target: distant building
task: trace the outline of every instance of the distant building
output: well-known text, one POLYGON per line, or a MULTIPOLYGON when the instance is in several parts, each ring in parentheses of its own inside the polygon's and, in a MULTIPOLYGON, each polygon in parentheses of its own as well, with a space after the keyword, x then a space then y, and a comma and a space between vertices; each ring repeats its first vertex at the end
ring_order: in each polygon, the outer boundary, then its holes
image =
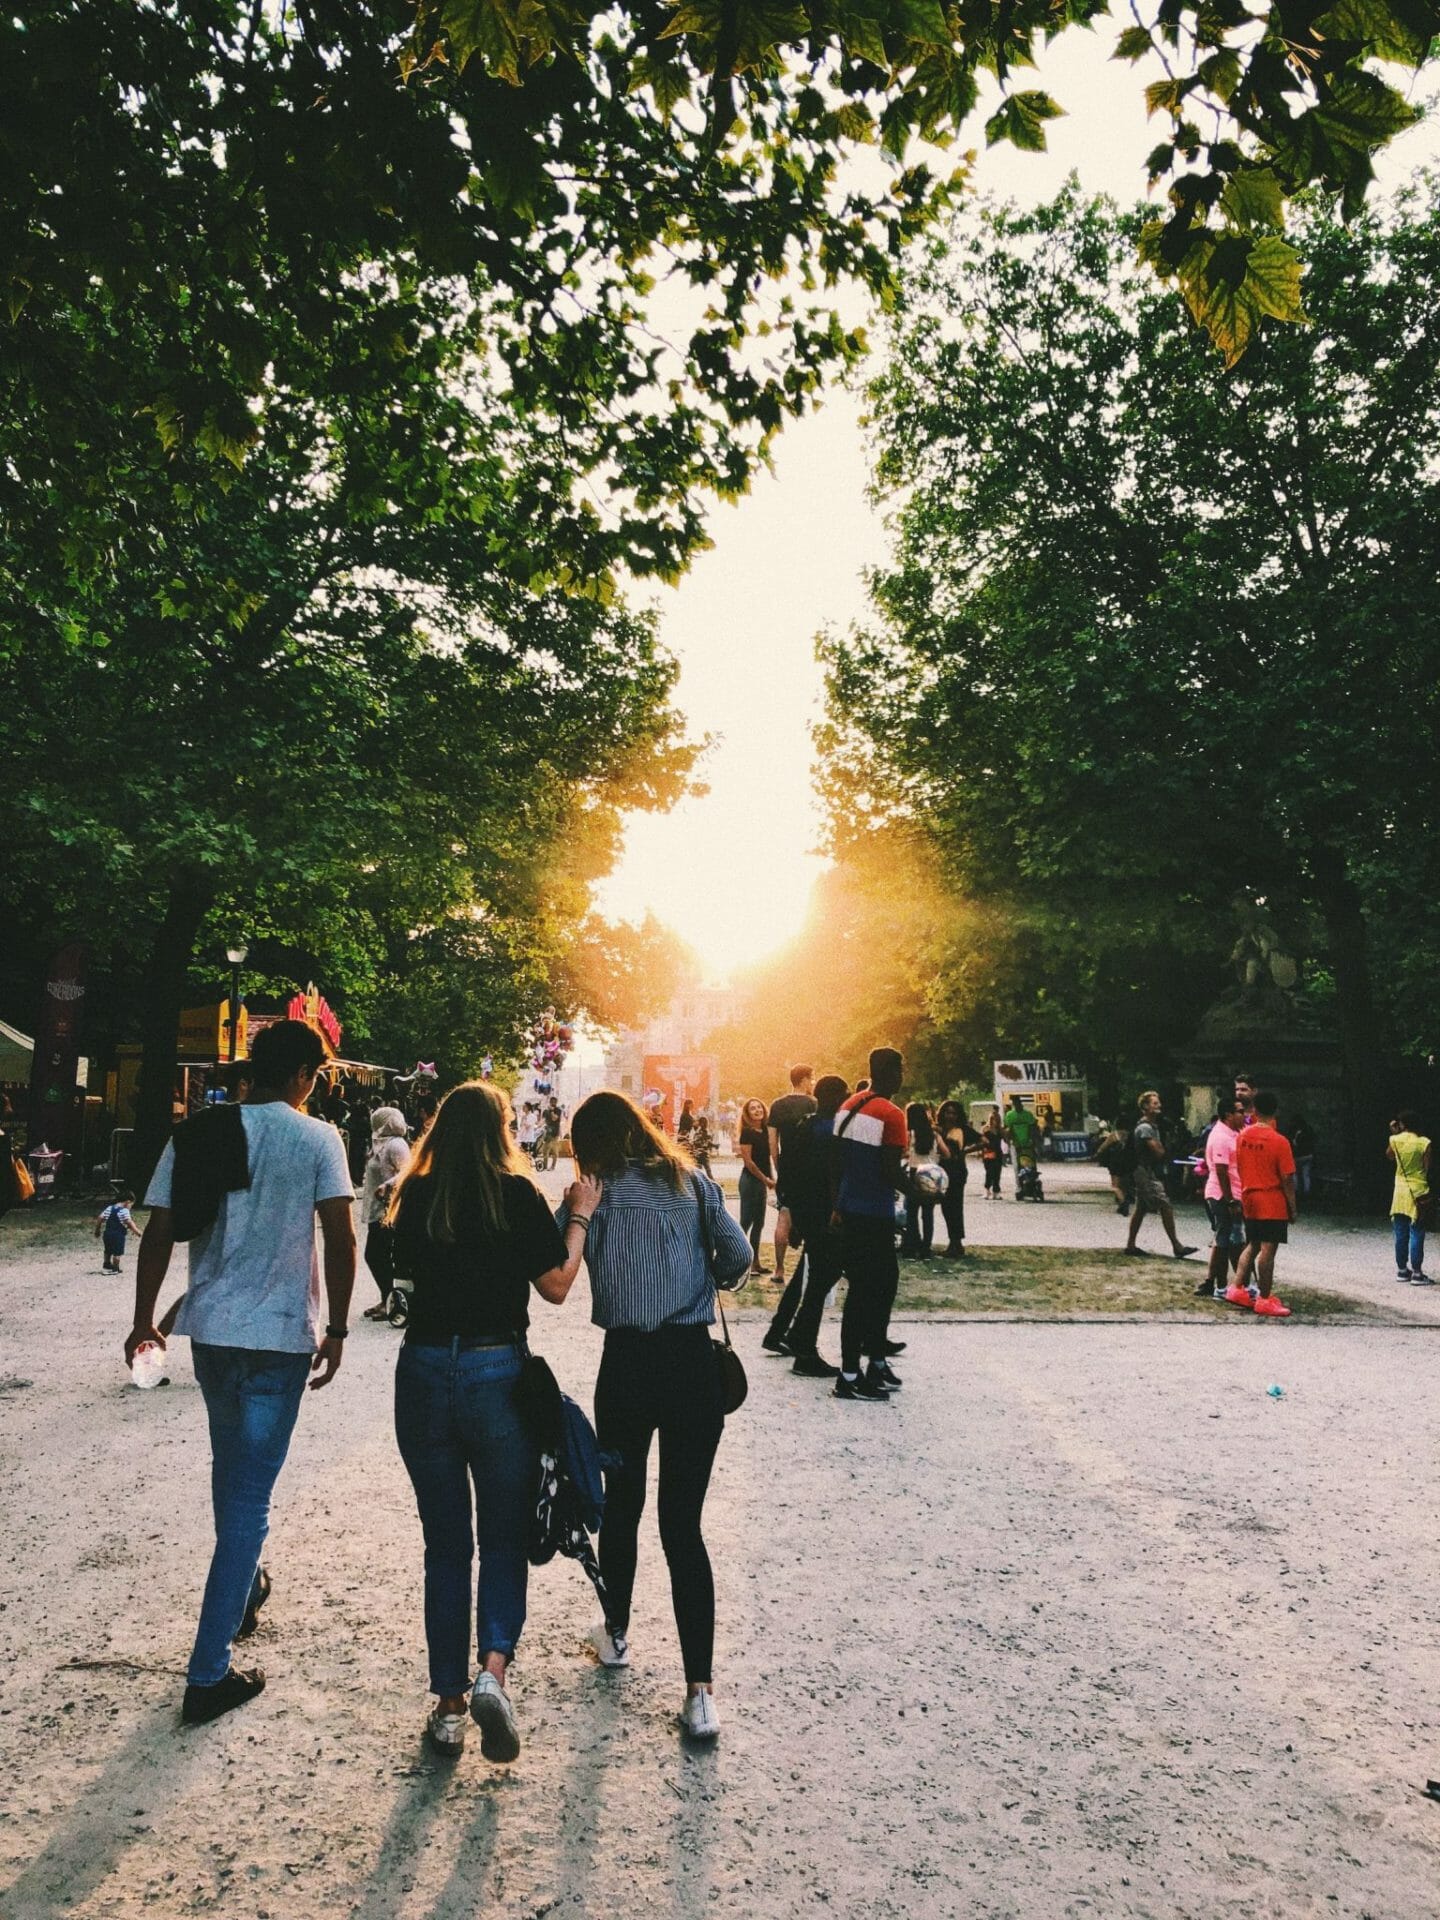
POLYGON ((733 988, 691 987, 683 990, 663 1013, 642 1027, 622 1029, 607 1049, 604 1060, 606 1085, 638 1099, 642 1091, 643 1063, 646 1057, 694 1055, 706 1052, 710 1035, 739 1018, 746 996, 733 988))

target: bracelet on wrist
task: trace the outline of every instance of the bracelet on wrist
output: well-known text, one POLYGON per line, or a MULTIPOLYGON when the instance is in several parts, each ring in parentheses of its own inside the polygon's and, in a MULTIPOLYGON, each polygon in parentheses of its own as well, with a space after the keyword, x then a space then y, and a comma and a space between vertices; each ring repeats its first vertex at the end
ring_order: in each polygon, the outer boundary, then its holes
POLYGON ((326 1328, 326 1339, 344 1340, 348 1335, 349 1327, 338 1327, 329 1324, 326 1328))
POLYGON ((566 1224, 579 1226, 582 1230, 587 1231, 592 1216, 572 1214, 566 1224))

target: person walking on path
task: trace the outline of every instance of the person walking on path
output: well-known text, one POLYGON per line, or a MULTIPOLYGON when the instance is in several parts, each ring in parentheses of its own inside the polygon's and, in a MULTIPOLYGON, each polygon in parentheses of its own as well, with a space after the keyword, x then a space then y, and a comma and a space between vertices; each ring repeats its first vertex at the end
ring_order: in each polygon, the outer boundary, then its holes
POLYGON ((1397 1280, 1420 1286, 1432 1284, 1424 1269, 1426 1231, 1432 1204, 1431 1181, 1431 1140, 1420 1132, 1420 1119, 1414 1110, 1406 1108, 1397 1115, 1385 1153, 1396 1169, 1391 1212, 1397 1280))
POLYGON ((96 1219, 94 1227, 95 1237, 102 1237, 103 1271, 119 1273, 122 1269, 120 1264, 128 1236, 132 1234, 138 1236, 141 1232, 132 1215, 133 1195, 127 1190, 105 1207, 96 1219))
POLYGON ((1253 1312, 1263 1317, 1289 1317, 1290 1312, 1273 1293, 1273 1278, 1277 1247, 1288 1240, 1288 1226, 1295 1218, 1295 1167, 1291 1145, 1275 1124, 1280 1104, 1274 1092, 1262 1089, 1254 1094, 1252 1123, 1239 1131, 1234 1155, 1240 1180, 1246 1242, 1228 1298, 1234 1305, 1250 1305, 1249 1289, 1253 1278, 1258 1291, 1253 1299, 1253 1312))
POLYGON ((903 1059, 897 1050, 881 1047, 870 1052, 870 1088, 845 1099, 836 1115, 832 1151, 832 1176, 841 1242, 841 1263, 848 1285, 841 1330, 842 1359, 833 1394, 843 1401, 884 1402, 902 1383, 890 1366, 888 1329, 899 1277, 894 1228, 894 1195, 904 1189, 903 1159, 908 1136, 904 1111, 894 1102, 903 1085, 903 1059), (869 1365, 863 1376, 859 1368, 868 1355, 869 1365))
POLYGON ((1001 1198, 1001 1180, 1005 1150, 1005 1137, 999 1109, 993 1107, 981 1131, 981 1155, 984 1180, 983 1192, 987 1200, 1001 1198))
POLYGON ((786 1152, 796 1128, 816 1112, 813 1069, 807 1065, 798 1065, 789 1070, 790 1092, 775 1101, 767 1115, 767 1131, 776 1183, 775 1192, 777 1215, 774 1236, 775 1276, 777 1283, 784 1283, 786 1254, 792 1243, 798 1251, 803 1242, 794 1231, 793 1212, 789 1199, 785 1160, 786 1152))
MULTIPOLYGON (((686 1686, 680 1724, 692 1738, 712 1741, 720 1730, 713 1692, 714 1578, 701 1527, 704 1503, 724 1424, 721 1378, 709 1329, 715 1320, 716 1283, 729 1287, 745 1277, 752 1246, 728 1213, 719 1186, 694 1170, 687 1155, 622 1094, 604 1090, 585 1100, 573 1117, 571 1135, 578 1169, 604 1186, 589 1223, 586 1256, 592 1294, 592 1320, 606 1331, 594 1401, 596 1432, 601 1448, 620 1457, 608 1475, 598 1561, 608 1598, 608 1616, 594 1635, 597 1654, 607 1668, 630 1664, 628 1634, 650 1447, 659 1435, 658 1513, 660 1537, 668 1567, 686 1686)), ((575 1218, 576 1202, 569 1196, 557 1216, 566 1228, 575 1218)))
POLYGON ((968 1179, 968 1160, 982 1151, 982 1137, 969 1123, 959 1102, 947 1099, 940 1107, 935 1122, 939 1165, 946 1171, 947 1183, 940 1204, 947 1231, 946 1258, 955 1259, 965 1257, 965 1190, 968 1179))
POLYGON ((153 1317, 177 1237, 190 1235, 189 1282, 176 1325, 192 1342, 193 1366, 209 1419, 216 1541, 190 1660, 182 1716, 189 1723, 207 1722, 255 1697, 265 1684, 263 1671, 232 1668, 232 1643, 251 1632, 271 1585, 259 1559, 268 1531, 271 1493, 284 1463, 306 1385, 326 1387, 341 1366, 356 1265, 352 1188, 343 1142, 334 1128, 303 1113, 325 1055, 320 1035, 304 1022, 284 1020, 258 1034, 251 1054, 255 1083, 244 1105, 213 1108, 184 1123, 164 1149, 145 1198, 151 1210, 138 1255, 134 1325, 124 1344, 127 1365, 141 1343, 167 1344, 153 1317), (314 1223, 319 1216, 328 1314, 322 1337, 314 1223))
POLYGON ((365 1318, 380 1320, 387 1317, 387 1302, 394 1282, 393 1229, 386 1220, 395 1183, 410 1159, 405 1116, 398 1107, 380 1106, 370 1116, 372 1148, 366 1162, 361 1188, 361 1220, 365 1230, 363 1258, 379 1290, 379 1303, 365 1310, 365 1318))
POLYGON ((562 1303, 578 1271, 600 1185, 582 1178, 568 1190, 569 1217, 563 1237, 514 1138, 511 1106, 500 1089, 474 1080, 454 1089, 440 1105, 434 1124, 397 1181, 388 1212, 396 1270, 414 1286, 395 1378, 395 1428, 399 1451, 412 1483, 424 1537, 424 1618, 431 1692, 437 1697, 425 1728, 430 1745, 445 1757, 457 1757, 464 1747, 467 1711, 481 1729, 481 1752, 492 1761, 510 1762, 520 1754, 519 1730, 505 1683, 526 1616, 528 1533, 538 1478, 538 1451, 522 1420, 516 1392, 526 1355, 530 1289, 551 1303, 562 1303), (471 1584, 479 1675, 470 1680, 471 1584))
POLYGON ((1034 1168, 1037 1163, 1037 1145, 1039 1126, 1034 1112, 1026 1107, 1018 1095, 1012 1095, 1004 1119, 1004 1131, 1011 1144, 1014 1153, 1016 1170, 1016 1198, 1020 1198, 1020 1174, 1022 1167, 1034 1168))
POLYGON ((1173 1209, 1164 1185, 1165 1147, 1161 1119, 1161 1101, 1158 1093, 1152 1090, 1138 1096, 1139 1118, 1131 1134, 1135 1206, 1124 1251, 1130 1255, 1139 1255, 1137 1237, 1141 1226, 1150 1213, 1158 1213, 1171 1245, 1173 1258, 1182 1258, 1196 1251, 1195 1247, 1182 1244, 1176 1231, 1173 1209))
POLYGON ((765 1103, 756 1097, 744 1102, 739 1119, 738 1154, 742 1164, 738 1180, 740 1226, 752 1246, 751 1277, 761 1277, 766 1271, 760 1262, 760 1247, 765 1224, 768 1195, 775 1189, 768 1131, 768 1115, 765 1103))
POLYGON ((1206 1277, 1196 1288, 1197 1295, 1229 1300, 1232 1305, 1250 1305, 1248 1293, 1244 1288, 1245 1299, 1232 1298, 1232 1276, 1245 1242, 1240 1181, 1235 1155, 1245 1115, 1240 1099, 1234 1094, 1221 1094, 1216 1116, 1205 1141, 1204 1160, 1206 1175, 1203 1195, 1214 1238, 1206 1277))
POLYGON ((908 1177, 905 1192, 905 1226, 901 1249, 907 1256, 928 1259, 932 1250, 937 1196, 925 1192, 915 1184, 913 1176, 920 1169, 940 1166, 937 1136, 930 1109, 921 1102, 911 1102, 906 1109, 907 1145, 903 1163, 908 1177))
POLYGON ((793 1372, 803 1376, 834 1379, 840 1370, 820 1356, 817 1348, 825 1301, 840 1275, 838 1243, 831 1225, 830 1144, 836 1114, 849 1089, 840 1076, 825 1075, 814 1085, 815 1112, 793 1129, 787 1151, 785 1184, 797 1240, 804 1251, 761 1343, 769 1353, 794 1356, 793 1372))

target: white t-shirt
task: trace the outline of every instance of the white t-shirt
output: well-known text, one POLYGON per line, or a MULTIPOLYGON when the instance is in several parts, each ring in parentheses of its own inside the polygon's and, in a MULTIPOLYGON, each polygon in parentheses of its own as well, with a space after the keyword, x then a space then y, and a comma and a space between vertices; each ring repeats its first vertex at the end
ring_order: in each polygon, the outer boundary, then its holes
MULTIPOLYGON (((189 1285, 175 1329, 199 1343, 272 1351, 311 1352, 318 1346, 320 1327, 320 1273, 316 1250, 315 1207, 324 1200, 354 1197, 344 1144, 335 1128, 277 1101, 240 1108, 247 1144, 251 1187, 223 1195, 214 1225, 189 1244, 189 1285)), ((167 1143, 146 1194, 146 1206, 170 1206, 174 1147, 167 1143)))

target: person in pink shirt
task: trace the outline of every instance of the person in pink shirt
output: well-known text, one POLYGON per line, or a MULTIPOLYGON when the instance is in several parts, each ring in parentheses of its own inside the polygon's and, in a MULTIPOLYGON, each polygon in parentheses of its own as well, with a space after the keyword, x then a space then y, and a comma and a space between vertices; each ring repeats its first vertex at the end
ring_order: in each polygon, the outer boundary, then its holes
POLYGON ((1240 1095, 1221 1095, 1217 1115, 1206 1142, 1204 1200, 1214 1236, 1206 1280, 1196 1290, 1198 1296, 1208 1292, 1216 1299, 1227 1299, 1227 1285, 1244 1243, 1244 1231, 1240 1182, 1235 1160, 1237 1139, 1245 1124, 1245 1109, 1240 1095))

